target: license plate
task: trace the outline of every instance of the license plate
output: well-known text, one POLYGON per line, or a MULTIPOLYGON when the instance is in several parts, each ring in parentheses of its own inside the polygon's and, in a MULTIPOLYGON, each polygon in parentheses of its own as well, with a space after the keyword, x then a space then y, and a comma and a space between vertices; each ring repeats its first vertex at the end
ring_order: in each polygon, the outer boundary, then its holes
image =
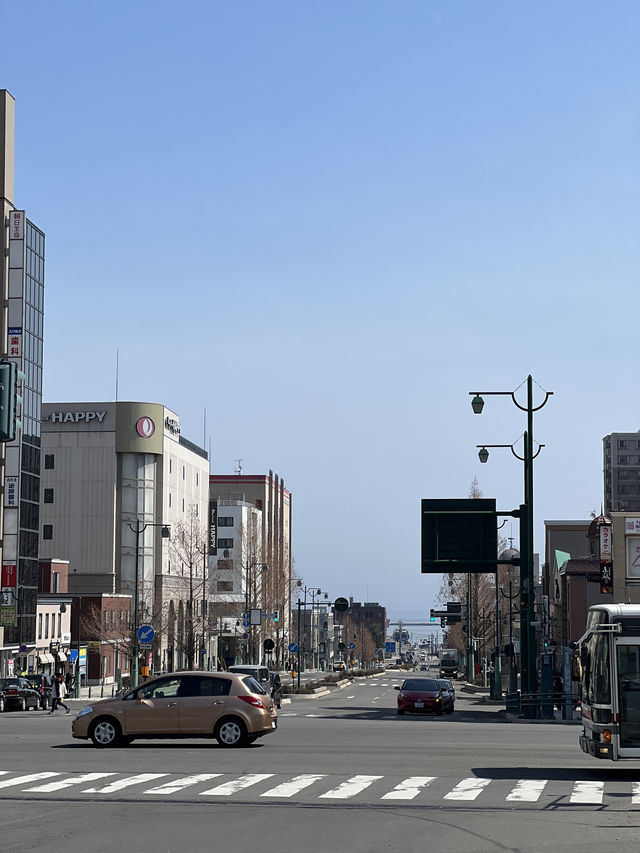
POLYGON ((271 726, 272 724, 272 729, 276 729, 277 726, 276 721, 272 721, 271 726))
POLYGON ((414 703, 414 707, 417 708, 422 708, 424 707, 424 703, 421 701, 417 701, 414 703))

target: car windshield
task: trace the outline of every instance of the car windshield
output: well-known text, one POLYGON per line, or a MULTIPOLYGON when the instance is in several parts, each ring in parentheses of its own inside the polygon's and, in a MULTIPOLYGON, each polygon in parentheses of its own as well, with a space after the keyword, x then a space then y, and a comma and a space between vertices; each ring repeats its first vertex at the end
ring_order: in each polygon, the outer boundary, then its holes
POLYGON ((407 691, 419 692, 434 691, 438 691, 440 688, 434 679, 408 679, 403 683, 402 690, 407 691))
POLYGON ((241 679, 247 688, 253 693, 266 695, 266 692, 260 684, 251 676, 246 676, 241 679))

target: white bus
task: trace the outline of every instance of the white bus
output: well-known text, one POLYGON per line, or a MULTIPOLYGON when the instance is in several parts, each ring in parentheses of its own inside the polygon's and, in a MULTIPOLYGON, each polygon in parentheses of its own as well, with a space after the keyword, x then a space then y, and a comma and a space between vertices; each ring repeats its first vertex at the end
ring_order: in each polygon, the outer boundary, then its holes
POLYGON ((589 607, 586 632, 579 642, 582 673, 582 716, 583 732, 579 739, 582 750, 595 757, 616 760, 640 757, 640 605, 620 604, 605 604, 589 607))

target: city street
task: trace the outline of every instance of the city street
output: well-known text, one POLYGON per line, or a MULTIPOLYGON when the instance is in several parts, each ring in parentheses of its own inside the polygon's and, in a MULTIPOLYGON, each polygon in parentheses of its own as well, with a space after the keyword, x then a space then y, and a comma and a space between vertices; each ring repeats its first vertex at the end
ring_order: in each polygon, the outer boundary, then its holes
POLYGON ((212 848, 317 851, 338 848, 351 851, 512 851, 583 850, 586 836, 591 849, 636 850, 640 805, 640 774, 634 764, 613 765, 585 757, 577 746, 578 726, 506 722, 496 708, 460 691, 452 717, 396 717, 395 708, 399 672, 388 672, 382 676, 359 680, 318 699, 295 698, 280 711, 279 730, 248 748, 225 751, 214 741, 140 741, 116 750, 99 750, 70 736, 71 715, 45 716, 44 711, 0 714, 0 795, 4 845, 15 853, 49 843, 70 853, 121 849, 133 845, 137 851, 207 850, 212 848))

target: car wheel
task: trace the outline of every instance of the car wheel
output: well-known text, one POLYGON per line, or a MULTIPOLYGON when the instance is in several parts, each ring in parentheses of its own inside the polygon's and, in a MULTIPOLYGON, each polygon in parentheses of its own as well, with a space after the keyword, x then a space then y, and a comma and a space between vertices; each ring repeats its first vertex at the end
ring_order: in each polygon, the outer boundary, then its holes
POLYGON ((115 720, 106 717, 100 718, 93 723, 90 730, 89 735, 94 745, 99 748, 103 748, 116 746, 122 736, 120 726, 115 720))
POLYGON ((27 702, 25 697, 20 697, 18 705, 19 710, 22 711, 26 711, 27 709, 27 702))
POLYGON ((221 747, 233 747, 240 746, 247 741, 248 734, 245 724, 240 720, 236 718, 227 718, 220 721, 216 727, 214 734, 221 747))
POLYGON ((4 697, 0 697, 0 712, 4 712, 5 710, 5 702, 4 697))
POLYGON ((403 709, 398 709, 397 711, 397 715, 404 715, 404 713, 405 713, 403 709))

